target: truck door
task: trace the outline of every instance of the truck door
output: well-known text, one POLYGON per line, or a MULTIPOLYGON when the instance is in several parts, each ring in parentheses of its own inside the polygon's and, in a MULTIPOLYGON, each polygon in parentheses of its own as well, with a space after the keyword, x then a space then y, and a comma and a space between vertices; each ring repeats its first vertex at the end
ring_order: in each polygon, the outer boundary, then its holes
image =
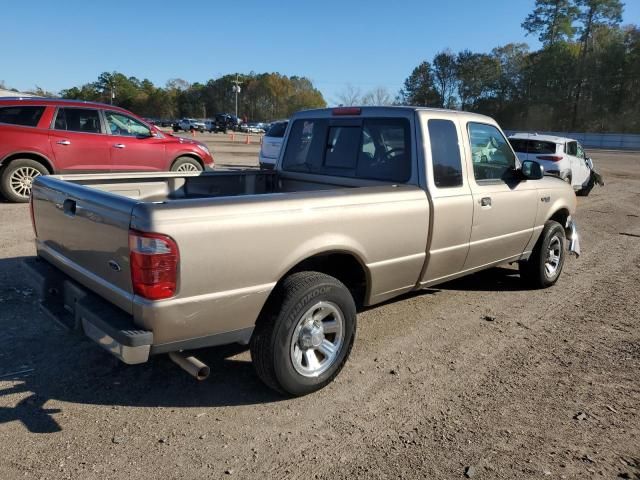
POLYGON ((473 122, 465 124, 469 135, 467 149, 470 167, 470 184, 473 197, 473 220, 469 252, 464 267, 465 271, 511 258, 520 254, 524 251, 532 235, 539 200, 535 182, 520 180, 515 174, 516 158, 511 147, 499 129, 493 125, 473 122))
POLYGON ((426 265, 421 281, 422 286, 440 281, 461 271, 468 253, 473 211, 471 191, 468 181, 467 164, 463 160, 463 153, 460 140, 462 138, 460 128, 453 115, 444 113, 421 112, 420 116, 424 143, 427 188, 431 199, 432 217, 426 265))

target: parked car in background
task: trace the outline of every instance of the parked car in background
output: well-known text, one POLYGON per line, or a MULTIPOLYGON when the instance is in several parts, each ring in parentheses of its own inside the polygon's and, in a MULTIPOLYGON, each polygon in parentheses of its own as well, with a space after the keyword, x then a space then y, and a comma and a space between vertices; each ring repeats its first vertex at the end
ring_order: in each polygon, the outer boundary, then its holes
POLYGON ((253 133, 260 134, 265 132, 263 128, 257 123, 249 123, 247 126, 247 132, 249 133, 253 133))
POLYGON ((208 130, 211 132, 227 133, 227 131, 232 130, 232 132, 237 125, 237 121, 232 115, 224 113, 220 113, 215 115, 213 130, 208 130))
POLYGON ((186 132, 193 130, 201 132, 204 132, 206 129, 205 123, 201 121, 191 118, 183 118, 178 122, 173 125, 174 132, 177 132, 181 130, 186 132))
POLYGON ((0 98, 0 192, 7 199, 14 202, 28 202, 33 180, 36 176, 63 173, 152 171, 201 171, 208 167, 213 167, 213 156, 203 143, 164 133, 127 110, 104 104, 69 100, 38 98, 0 98))
POLYGON ((587 196, 596 183, 603 185, 600 175, 595 172, 593 161, 586 154, 581 144, 576 139, 547 135, 539 135, 535 133, 517 133, 509 137, 509 141, 520 160, 534 160, 544 167, 545 173, 558 176, 573 186, 576 195, 587 196))
POLYGON ((172 173, 130 178, 96 175, 37 179, 34 185, 32 209, 38 259, 28 259, 24 266, 33 274, 35 293, 50 316, 72 329, 79 330, 108 352, 130 365, 147 362, 152 354, 166 354, 198 379, 206 378, 209 368, 187 351, 233 343, 248 344, 257 375, 269 387, 289 395, 305 395, 329 384, 339 373, 348 358, 356 336, 356 310, 504 263, 519 263, 522 281, 532 288, 547 288, 557 283, 569 252, 580 254, 577 233, 573 218, 577 202, 571 187, 556 177, 545 176, 536 161, 519 161, 496 122, 489 117, 462 112, 409 107, 352 107, 302 111, 293 116, 275 172, 254 170, 213 172, 197 176, 172 173), (476 153, 476 140, 487 144, 492 137, 497 145, 486 162, 474 162, 464 152, 476 153), (216 245, 204 253, 197 245, 216 245))
POLYGON ((279 120, 271 123, 263 138, 261 149, 259 155, 259 164, 261 169, 273 169, 279 156, 283 140, 288 124, 288 120, 279 120))

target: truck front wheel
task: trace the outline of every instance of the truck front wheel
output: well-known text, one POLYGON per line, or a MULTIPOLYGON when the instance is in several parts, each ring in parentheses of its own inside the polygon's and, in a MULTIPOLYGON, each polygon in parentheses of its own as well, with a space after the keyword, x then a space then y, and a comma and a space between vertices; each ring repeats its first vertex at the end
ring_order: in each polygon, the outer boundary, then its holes
POLYGON ((257 324, 250 345, 252 360, 258 377, 269 387, 279 392, 295 396, 300 396, 319 390, 331 382, 342 369, 349 355, 355 338, 356 326, 356 309, 354 299, 345 285, 335 278, 319 272, 299 272, 289 276, 276 287, 257 324))
POLYGON ((550 220, 547 221, 530 257, 527 261, 520 262, 519 266, 521 279, 529 285, 535 288, 546 288, 555 284, 561 274, 566 254, 566 238, 564 228, 556 221, 550 220))

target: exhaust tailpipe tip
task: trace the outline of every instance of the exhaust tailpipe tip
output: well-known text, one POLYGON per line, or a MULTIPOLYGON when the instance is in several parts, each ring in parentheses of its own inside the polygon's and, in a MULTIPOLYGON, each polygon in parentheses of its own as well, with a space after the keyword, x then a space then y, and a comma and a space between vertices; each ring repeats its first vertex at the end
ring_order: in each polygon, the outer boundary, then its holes
POLYGON ((210 373, 210 368, 194 356, 187 356, 181 352, 170 352, 169 355, 170 359, 188 373, 199 381, 207 379, 210 373))

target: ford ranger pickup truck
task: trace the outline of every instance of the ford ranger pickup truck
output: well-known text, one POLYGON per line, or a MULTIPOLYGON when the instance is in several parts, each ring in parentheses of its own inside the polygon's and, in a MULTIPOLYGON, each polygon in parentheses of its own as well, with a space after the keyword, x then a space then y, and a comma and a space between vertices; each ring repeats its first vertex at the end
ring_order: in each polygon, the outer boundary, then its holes
POLYGON ((43 309, 65 326, 77 329, 127 364, 145 363, 151 355, 168 353, 174 361, 198 378, 207 377, 207 367, 189 352, 204 347, 235 343, 248 345, 257 374, 269 387, 289 395, 303 395, 326 386, 343 368, 355 339, 357 309, 504 263, 518 263, 522 279, 533 288, 551 287, 560 276, 567 253, 580 254, 573 216, 577 202, 571 186, 556 177, 547 176, 535 161, 519 161, 496 121, 484 116, 462 112, 410 107, 345 107, 298 112, 290 120, 275 170, 221 171, 197 174, 186 172, 41 176, 35 179, 30 207, 36 237, 37 257, 26 262, 41 295, 43 309))

